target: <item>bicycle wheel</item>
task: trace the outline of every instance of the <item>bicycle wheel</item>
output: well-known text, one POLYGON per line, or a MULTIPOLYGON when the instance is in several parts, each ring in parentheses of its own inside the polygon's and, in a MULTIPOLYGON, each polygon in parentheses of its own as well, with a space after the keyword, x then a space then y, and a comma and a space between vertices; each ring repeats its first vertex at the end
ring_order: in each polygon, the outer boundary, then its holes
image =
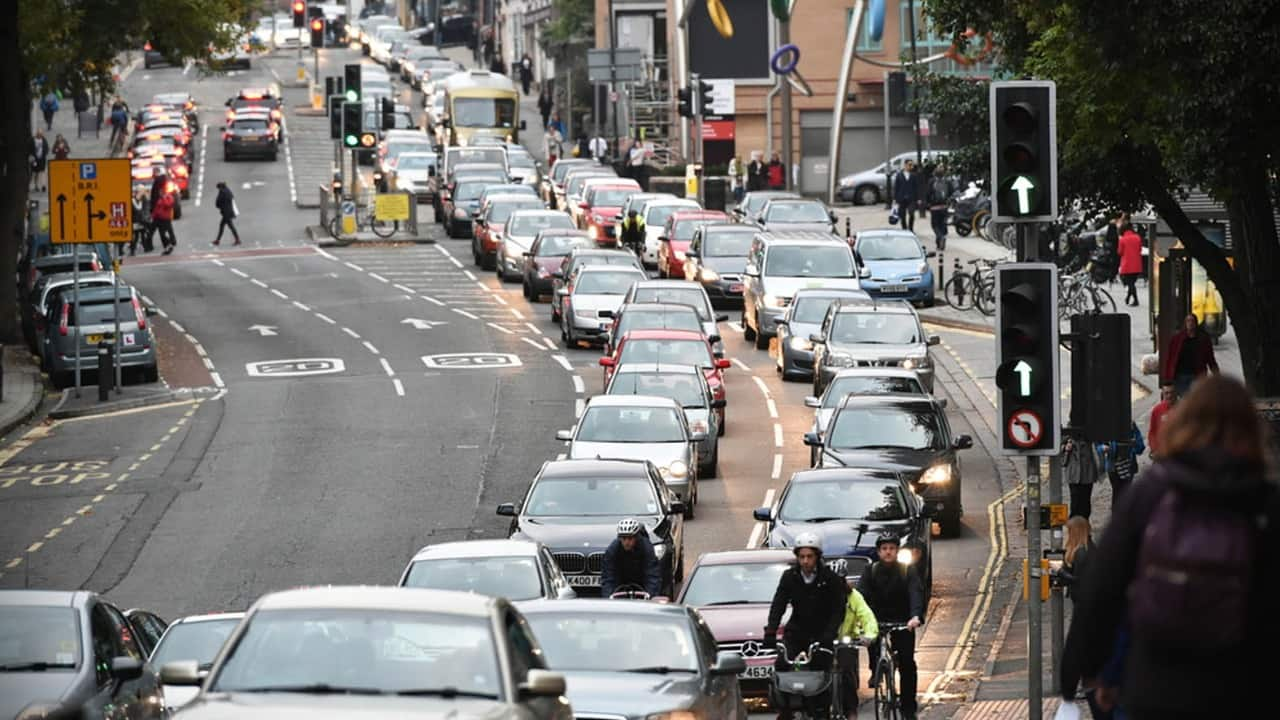
POLYGON ((944 298, 949 305, 959 310, 964 310, 972 307, 974 301, 973 296, 973 277, 964 271, 953 275, 948 279, 944 288, 944 298))
POLYGON ((892 662, 885 660, 879 663, 877 667, 875 689, 875 716, 877 720, 898 720, 899 714, 899 702, 894 681, 894 668, 892 662))
POLYGON ((1091 289, 1092 311, 1096 313, 1117 313, 1117 308, 1113 298, 1108 291, 1102 288, 1095 287, 1091 289))
POLYGON ((398 221, 390 221, 380 220, 375 217, 370 217, 370 226, 374 234, 380 238, 390 238, 398 229, 398 221))
POLYGON ((995 284, 994 278, 988 278, 983 281, 981 285, 974 294, 974 306, 984 315, 989 317, 994 315, 996 311, 995 284))
POLYGON ((336 239, 340 239, 340 215, 336 215, 332 218, 331 218, 326 226, 326 228, 332 238, 336 239))

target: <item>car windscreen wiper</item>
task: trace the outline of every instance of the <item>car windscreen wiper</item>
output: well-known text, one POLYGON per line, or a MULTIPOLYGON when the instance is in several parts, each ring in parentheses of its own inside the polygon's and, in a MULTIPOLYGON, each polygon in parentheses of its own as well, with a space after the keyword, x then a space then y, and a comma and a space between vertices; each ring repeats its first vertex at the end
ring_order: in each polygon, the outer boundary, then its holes
POLYGON ((405 696, 435 696, 447 698, 462 697, 489 699, 499 699, 496 694, 476 691, 462 690, 452 686, 437 688, 419 688, 394 691, 394 695, 405 696))
POLYGON ((739 599, 733 600, 726 600, 707 603, 703 606, 722 606, 733 605, 752 604, 754 601, 739 599))
POLYGON ((653 674, 669 674, 678 672, 681 673, 697 673, 697 670, 685 668, 674 668, 667 666, 647 666, 649 667, 629 668, 621 671, 623 672, 653 674))
POLYGON ((822 523, 836 520, 849 519, 841 516, 816 516, 818 517, 807 518, 801 521, 808 523, 822 523))
POLYGON ((16 663, 0 665, 0 672, 40 672, 55 669, 73 669, 77 666, 73 663, 61 663, 57 662, 35 661, 37 662, 16 663))
POLYGON ((335 694, 366 695, 379 695, 384 694, 384 690, 371 687, 356 687, 333 685, 326 683, 311 683, 309 684, 281 685, 265 686, 222 690, 228 692, 239 692, 268 693, 272 692, 314 694, 320 695, 335 694))

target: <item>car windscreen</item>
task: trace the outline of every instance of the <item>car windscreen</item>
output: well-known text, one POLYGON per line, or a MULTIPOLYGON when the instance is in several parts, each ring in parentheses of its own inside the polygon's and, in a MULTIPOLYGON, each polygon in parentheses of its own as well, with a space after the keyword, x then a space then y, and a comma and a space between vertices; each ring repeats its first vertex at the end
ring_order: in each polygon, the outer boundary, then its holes
POLYGON ((530 613, 527 619, 537 637, 551 669, 557 671, 624 672, 653 672, 650 668, 661 668, 668 673, 695 674, 699 672, 698 648, 683 614, 666 617, 631 615, 611 612, 596 614, 581 612, 530 613))
POLYGON ((168 628, 149 660, 154 667, 158 668, 169 662, 195 660, 202 669, 208 669, 225 641, 240 621, 238 617, 224 619, 177 623, 168 628))
POLYGON ((562 182, 570 170, 579 167, 586 167, 588 163, 556 163, 552 168, 551 176, 554 182, 562 182))
POLYGON ((436 156, 410 153, 404 153, 399 156, 397 163, 397 169, 402 170, 427 170, 431 168, 437 167, 437 160, 436 156))
POLYGON ((409 587, 458 591, 517 600, 533 599, 542 596, 541 583, 535 558, 528 556, 509 557, 475 557, 430 559, 414 562, 403 585, 409 587))
POLYGON ((902 448, 919 450, 940 449, 944 447, 941 430, 938 419, 931 409, 893 406, 845 408, 837 414, 828 433, 827 445, 836 449, 869 449, 902 448))
MULTIPOLYGON (((574 270, 583 266, 596 265, 604 265, 637 267, 637 261, 635 255, 629 252, 616 253, 585 255, 576 258, 574 270)), ((642 279, 647 279, 647 275, 646 278, 636 278, 637 280, 642 279)))
POLYGON ((527 200, 518 200, 495 202, 491 207, 488 218, 488 222, 503 224, 509 219, 512 213, 519 210, 532 209, 538 209, 543 207, 541 201, 534 198, 527 200))
POLYGON ((239 119, 232 122, 231 129, 238 131, 251 130, 249 131, 261 132, 268 129, 268 124, 266 120, 254 119, 239 119))
POLYGON ((536 163, 533 157, 525 153, 520 153, 508 151, 508 159, 509 165, 513 167, 530 168, 536 167, 536 163))
POLYGON ((596 188, 588 200, 595 207, 620 207, 630 195, 637 193, 639 189, 630 189, 596 188))
POLYGON ((478 199, 481 193, 491 181, 460 182, 457 184, 453 193, 455 201, 470 201, 478 199))
POLYGON ((777 588, 781 575, 792 565, 787 562, 766 563, 708 564, 699 566, 689 579, 683 598, 683 604, 694 607, 756 603, 770 603, 777 588))
POLYGON ((622 314, 616 333, 620 337, 631 330, 650 329, 670 329, 687 330, 702 333, 702 326, 698 315, 691 307, 688 311, 683 312, 672 309, 665 309, 658 311, 648 311, 641 308, 630 307, 626 309, 622 314))
POLYGON ((580 274, 574 289, 575 293, 586 294, 621 295, 625 294, 633 283, 644 280, 646 276, 637 272, 593 272, 580 274))
POLYGON ((723 222, 723 218, 709 218, 705 219, 694 219, 684 220, 674 223, 672 231, 672 239, 678 242, 682 242, 687 243, 691 241, 698 227, 714 222, 723 222))
POLYGON ((831 297, 807 297, 801 296, 796 299, 792 313, 791 322, 802 323, 821 324, 830 305, 836 299, 831 297))
POLYGON ((581 420, 574 441, 612 443, 655 443, 682 442, 686 440, 682 422, 683 416, 670 407, 612 406, 588 407, 581 420))
POLYGON ((430 141, 405 140, 388 144, 385 158, 397 158, 403 153, 428 150, 434 147, 430 141))
POLYGON ((708 257, 743 257, 748 256, 754 233, 733 231, 713 232, 704 232, 701 255, 708 257))
POLYGON ((5 605, 0 607, 0 671, 20 672, 26 670, 73 670, 80 663, 81 639, 77 612, 68 607, 5 605))
POLYGON ((828 341, 843 344, 915 344, 921 342, 918 324, 913 316, 905 313, 870 312, 840 312, 834 317, 828 341))
POLYGON ((696 340, 628 339, 624 344, 619 360, 619 364, 627 362, 660 363, 690 365, 698 367, 709 368, 715 366, 707 342, 696 340))
POLYGON ((449 148, 447 157, 450 167, 456 167, 463 164, 478 163, 495 163, 504 166, 506 162, 504 149, 493 147, 470 147, 468 148, 449 148))
POLYGON ((588 179, 606 177, 611 177, 611 175, 606 173, 590 173, 576 175, 567 182, 566 189, 567 194, 576 196, 580 194, 584 185, 588 179))
POLYGON ((646 395, 670 398, 685 408, 706 408, 707 400, 699 377, 688 373, 619 372, 615 377, 608 388, 609 395, 646 395))
POLYGON ((644 220, 646 225, 650 227, 660 228, 664 226, 670 215, 678 211, 696 209, 696 204, 660 204, 652 205, 646 209, 644 220))
POLYGON ((793 484, 787 491, 779 509, 779 520, 792 523, 823 522, 833 519, 887 521, 907 519, 908 515, 905 499, 898 483, 882 483, 848 479, 836 479, 820 481, 806 481, 793 484))
POLYGON ((515 101, 508 98, 480 98, 454 97, 452 121, 456 127, 512 128, 514 124, 515 110, 515 101))
POLYGON ((829 245, 777 246, 770 249, 766 259, 765 275, 780 277, 854 278, 854 268, 852 256, 847 246, 833 242, 829 245))
POLYGON ((824 395, 823 408, 836 408, 845 396, 852 394, 882 394, 893 393, 924 394, 918 379, 911 377, 896 377, 853 376, 855 377, 837 377, 829 385, 824 395))
MULTIPOLYGON (((568 255, 576 247, 588 246, 591 242, 589 238, 572 235, 545 235, 539 245, 537 256, 542 257, 562 257, 568 255)), ((512 229, 518 222, 522 224, 525 219, 519 219, 508 227, 509 232, 514 235, 517 231, 512 229)), ((527 234, 526 230, 521 230, 520 234, 527 234)))
MULTIPOLYGON (((567 215, 562 213, 538 213, 519 215, 513 218, 507 230, 510 235, 532 236, 543 230, 550 229, 575 229, 571 218, 567 215)), ((563 253, 544 252, 544 254, 567 254, 567 248, 573 246, 571 244, 561 246, 566 248, 563 253)), ((570 238, 561 236, 558 240, 567 240, 570 238)), ((546 240, 552 239, 549 237, 544 240, 544 249, 546 246, 546 240)))
POLYGON ((765 220, 771 222, 795 222, 814 223, 831 222, 827 209, 818 203, 810 202, 776 202, 769 205, 766 211, 765 220))
POLYGON ((896 234, 885 234, 881 235, 859 235, 856 245, 856 249, 862 260, 867 261, 909 260, 924 258, 923 249, 919 242, 912 237, 896 234))
POLYGON ((631 301, 637 303, 664 303, 686 305, 694 309, 702 320, 711 321, 711 313, 705 292, 700 286, 691 284, 691 287, 673 287, 665 286, 636 288, 631 301))
POLYGON ((338 692, 351 688, 357 693, 385 694, 455 688, 457 692, 499 699, 503 690, 488 618, 419 611, 312 608, 265 610, 254 613, 247 628, 221 665, 218 675, 206 681, 210 692, 288 692, 300 688, 328 686, 338 692))
MULTIPOLYGON (((71 306, 68 316, 68 325, 89 325, 115 323, 116 317, 113 313, 113 303, 109 297, 101 301, 88 301, 81 299, 79 307, 71 306)), ((131 298, 124 298, 117 301, 114 305, 119 318, 123 322, 131 322, 135 320, 131 298)))
POLYGON ((622 516, 655 515, 660 509, 650 481, 647 476, 634 475, 630 477, 599 478, 591 477, 553 478, 543 478, 536 483, 523 509, 523 514, 531 516, 622 516))

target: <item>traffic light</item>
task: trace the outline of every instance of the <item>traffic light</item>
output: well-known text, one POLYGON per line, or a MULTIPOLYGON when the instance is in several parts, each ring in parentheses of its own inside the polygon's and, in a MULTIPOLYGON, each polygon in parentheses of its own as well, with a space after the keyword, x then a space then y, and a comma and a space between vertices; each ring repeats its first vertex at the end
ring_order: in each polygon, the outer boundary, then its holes
POLYGON ((389 97, 382 97, 380 100, 380 109, 381 129, 385 130, 394 129, 396 126, 395 107, 395 103, 393 99, 389 97))
POLYGON ((355 103, 361 101, 361 64, 346 64, 344 67, 344 81, 346 101, 351 103, 355 103))
POLYGON ((992 83, 990 91, 990 124, 992 184, 996 191, 992 195, 992 217, 1008 219, 1051 222, 1057 219, 1056 92, 1054 83, 1049 81, 1008 81, 992 83))
POLYGON ((696 113, 693 105, 692 88, 680 88, 678 91, 678 112, 681 117, 694 117, 696 113))
POLYGON ((362 103, 345 102, 342 106, 342 137, 344 146, 350 148, 358 147, 362 130, 362 103))
POLYGON ((996 266, 997 322, 997 355, 996 384, 999 391, 998 415, 1001 424, 1002 448, 1006 455, 1053 455, 1058 453, 1061 432, 1057 300, 1057 267, 1051 263, 1010 263, 996 266))
POLYGON ((330 126, 330 138, 336 140, 342 139, 343 107, 344 97, 340 94, 327 95, 327 107, 330 126))
POLYGON ((1071 316, 1071 400, 1068 426, 1079 436, 1091 442, 1129 440, 1132 418, 1130 368, 1131 348, 1130 316, 1124 313, 1086 313, 1071 316))
POLYGON ((323 48, 325 44, 326 24, 325 18, 321 17, 315 17, 310 22, 310 47, 315 48, 323 48))
POLYGON ((295 0, 292 4, 292 22, 294 28, 302 28, 306 27, 306 4, 304 0, 295 0))
POLYGON ((362 132, 359 137, 359 146, 364 150, 373 150, 377 144, 377 135, 373 132, 362 132))
POLYGON ((704 116, 710 113, 710 109, 713 102, 713 96, 714 86, 710 83, 702 80, 698 80, 697 85, 699 91, 697 109, 697 115, 704 116))

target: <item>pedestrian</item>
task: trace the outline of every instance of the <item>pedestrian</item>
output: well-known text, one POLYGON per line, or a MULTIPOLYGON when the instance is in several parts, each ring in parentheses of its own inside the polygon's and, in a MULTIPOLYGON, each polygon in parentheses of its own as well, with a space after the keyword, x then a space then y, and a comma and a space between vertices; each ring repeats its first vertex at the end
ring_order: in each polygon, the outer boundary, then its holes
POLYGON ((628 154, 628 169, 631 178, 641 185, 642 190, 647 191, 648 184, 647 181, 646 163, 649 155, 649 151, 640 140, 636 137, 628 154))
POLYGON ((500 55, 494 54, 489 66, 489 71, 495 74, 506 75, 506 68, 500 55))
POLYGON ((939 163, 934 168, 928 188, 926 198, 930 213, 931 224, 935 237, 936 246, 938 251, 944 251, 946 245, 949 202, 956 189, 952 180, 947 176, 945 165, 939 163))
POLYGON ((70 153, 70 146, 62 134, 57 134, 51 151, 55 159, 64 160, 68 158, 70 153))
MULTIPOLYGON (((878 624, 905 624, 907 629, 891 631, 891 644, 896 656, 899 680, 901 717, 905 720, 915 720, 917 705, 917 667, 914 654, 915 630, 922 625, 925 608, 923 583, 916 565, 898 562, 900 542, 897 534, 884 534, 877 538, 876 545, 878 560, 870 565, 858 580, 857 588, 873 611, 878 624)), ((879 655, 879 642, 869 648, 872 676, 871 685, 875 685, 875 662, 879 655)))
POLYGON ((519 61, 519 74, 523 92, 525 96, 529 95, 533 76, 533 60, 526 52, 519 61))
POLYGON ((118 139, 122 141, 127 137, 129 126, 129 112, 128 107, 120 97, 114 99, 109 117, 109 122, 112 127, 109 142, 109 147, 115 148, 118 139))
POLYGON ((539 94, 538 107, 542 122, 542 126, 544 129, 548 126, 552 110, 554 105, 550 89, 544 84, 539 94))
POLYGON ((777 191, 785 189, 786 177, 785 173, 786 169, 782 162, 779 152, 774 152, 771 157, 766 170, 767 175, 768 189, 777 191))
POLYGON ((39 106, 46 124, 46 130, 52 131, 52 124, 56 113, 59 109, 59 100, 56 93, 50 91, 43 96, 39 106))
POLYGON ((1168 382, 1162 382, 1160 389, 1161 400, 1152 407, 1149 418, 1149 428, 1147 437, 1151 460, 1156 460, 1161 456, 1160 449, 1160 432, 1166 417, 1177 403, 1177 395, 1172 384, 1168 382))
POLYGON ((751 152, 751 160, 747 168, 747 190, 750 192, 763 190, 766 186, 766 166, 763 160, 763 151, 757 150, 751 152))
POLYGON ((161 243, 164 248, 161 254, 168 255, 172 253, 176 244, 176 237, 174 233, 172 222, 174 213, 175 200, 173 192, 163 191, 157 200, 153 205, 151 218, 156 231, 160 236, 161 243))
POLYGON ((589 154, 592 159, 599 163, 606 163, 609 153, 609 143, 598 131, 591 139, 588 145, 589 154))
POLYGON ((1073 514, 1066 523, 1066 537, 1062 569, 1059 575, 1061 581, 1065 588, 1066 598, 1071 599, 1080 580, 1084 578, 1089 564, 1089 559, 1096 546, 1091 535, 1091 526, 1088 518, 1073 514))
POLYGON ((740 156, 736 155, 728 162, 727 173, 729 177, 730 187, 735 204, 741 204, 744 193, 744 167, 742 162, 740 156))
POLYGON ((229 228, 235 240, 233 244, 237 246, 241 245, 240 237, 233 221, 239 215, 233 192, 222 180, 216 183, 217 191, 215 206, 220 211, 220 220, 217 235, 212 244, 218 246, 225 228, 229 228))
POLYGON ((1168 350, 1162 359, 1161 382, 1172 382, 1178 395, 1184 396, 1194 381, 1210 371, 1215 374, 1219 372, 1210 338, 1200 330, 1197 316, 1192 312, 1184 318, 1183 329, 1173 335, 1168 344, 1168 350))
POLYGON ((562 149, 563 137, 553 124, 548 124, 544 136, 544 146, 546 150, 548 167, 554 166, 558 158, 562 157, 563 147, 562 149))
POLYGON ((136 255, 137 246, 141 243, 144 253, 152 252, 153 248, 151 237, 151 229, 149 221, 150 211, 147 192, 143 189, 139 189, 134 192, 131 204, 132 208, 132 235, 129 252, 130 257, 136 255))
POLYGON ((567 136, 567 129, 558 110, 553 110, 551 116, 549 126, 555 129, 559 134, 562 140, 567 136))
POLYGON ((1119 267, 1119 275, 1126 289, 1125 301, 1127 306, 1139 306, 1136 288, 1136 282, 1143 272, 1142 239, 1128 222, 1121 227, 1118 243, 1119 267))
POLYGON ((1273 608, 1280 582, 1280 491, 1268 471, 1266 432, 1249 391, 1237 380, 1214 375, 1195 384, 1160 430, 1163 455, 1115 506, 1103 536, 1089 560, 1088 578, 1074 597, 1073 621, 1065 645, 1060 675, 1063 692, 1073 692, 1081 680, 1097 678, 1115 651, 1118 635, 1127 627, 1129 640, 1118 704, 1132 720, 1267 717, 1275 711, 1273 698, 1257 689, 1271 686, 1275 663, 1266 659, 1280 640, 1280 616, 1273 608))
POLYGON ((901 221, 903 229, 914 232, 914 212, 919 196, 914 161, 907 160, 900 171, 893 178, 893 196, 897 213, 901 221))
POLYGON ((1063 445, 1061 459, 1063 473, 1069 489, 1070 499, 1069 512, 1074 516, 1078 516, 1088 519, 1091 515, 1091 498, 1093 489, 1103 470, 1101 463, 1093 444, 1068 436, 1063 445))
POLYGON ((33 138, 29 152, 30 165, 32 176, 33 189, 39 191, 46 191, 45 174, 50 152, 50 148, 42 130, 37 129, 33 138))
POLYGON ((580 133, 577 138, 573 153, 574 157, 578 157, 585 158, 590 157, 590 150, 588 136, 584 133, 580 133))
POLYGON ((1142 435, 1136 424, 1131 422, 1130 437, 1124 441, 1101 442, 1097 444, 1097 451, 1101 459, 1103 467, 1112 486, 1112 502, 1113 508, 1138 474, 1138 457, 1144 453, 1146 448, 1142 435))

